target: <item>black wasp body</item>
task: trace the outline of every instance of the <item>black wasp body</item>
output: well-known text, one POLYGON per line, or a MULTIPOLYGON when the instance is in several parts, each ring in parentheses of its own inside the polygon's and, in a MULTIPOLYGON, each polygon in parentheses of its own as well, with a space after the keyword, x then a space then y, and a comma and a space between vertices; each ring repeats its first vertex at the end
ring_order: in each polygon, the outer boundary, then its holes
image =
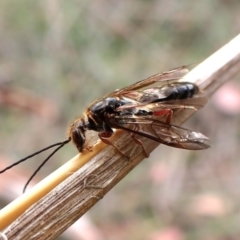
MULTIPOLYGON (((193 143, 191 147, 189 147, 182 141, 175 139, 172 141, 168 139, 165 143, 166 136, 162 139, 158 132, 154 137, 154 134, 148 134, 135 130, 139 120, 143 124, 149 121, 149 124, 158 125, 163 128, 168 128, 172 130, 175 128, 182 129, 182 131, 185 135, 188 130, 178 127, 169 125, 172 115, 171 104, 173 108, 180 108, 185 106, 189 100, 191 98, 199 92, 198 88, 195 84, 187 82, 171 82, 171 79, 159 82, 159 86, 153 87, 148 86, 142 89, 140 88, 135 89, 134 86, 127 88, 123 91, 121 90, 114 92, 107 97, 93 103, 85 112, 86 117, 77 119, 70 125, 69 136, 72 140, 80 152, 83 151, 86 139, 85 132, 88 130, 92 130, 98 132, 99 138, 106 143, 113 145, 105 139, 111 137, 113 133, 113 129, 123 129, 132 133, 150 138, 159 142, 176 147, 183 148, 201 149, 207 147, 204 142, 199 143, 193 139, 185 139, 187 143, 189 140, 193 143), (166 123, 156 120, 156 117, 161 115, 166 115, 167 117, 166 123), (150 120, 151 116, 156 116, 150 120), (126 125, 133 125, 130 127, 126 125)), ((205 141, 206 137, 201 134, 205 141)), ((194 108, 197 106, 189 106, 194 108)), ((150 78, 142 81, 144 81, 151 79, 150 78)))

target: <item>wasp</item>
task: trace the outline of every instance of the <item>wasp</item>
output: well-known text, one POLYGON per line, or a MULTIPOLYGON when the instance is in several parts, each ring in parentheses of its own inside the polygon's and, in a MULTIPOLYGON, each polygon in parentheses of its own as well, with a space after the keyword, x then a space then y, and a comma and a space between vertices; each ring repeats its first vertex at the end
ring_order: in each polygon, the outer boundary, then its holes
POLYGON ((179 77, 186 71, 185 67, 181 67, 161 74, 157 74, 151 77, 114 92, 95 102, 86 109, 84 118, 78 118, 71 124, 68 132, 68 136, 76 146, 80 153, 85 147, 86 137, 85 135, 86 131, 91 130, 98 132, 98 136, 102 141, 115 147, 120 152, 111 142, 107 140, 114 133, 113 129, 121 129, 134 134, 142 136, 173 147, 194 150, 204 149, 209 147, 209 139, 202 134, 177 126, 171 125, 171 121, 174 109, 192 109, 197 110, 206 104, 207 99, 203 97, 196 97, 199 90, 195 84, 188 82, 180 82, 179 77), (141 126, 146 126, 150 126, 151 131, 141 130, 141 126), (159 116, 167 115, 165 121, 159 120, 159 116))
POLYGON ((37 154, 53 147, 58 146, 39 167, 29 179, 27 185, 30 181, 53 154, 66 144, 72 141, 80 153, 89 148, 87 141, 86 132, 90 130, 97 132, 100 140, 107 144, 112 145, 120 154, 125 155, 122 151, 109 140, 114 133, 114 129, 121 129, 125 131, 130 132, 133 139, 137 144, 141 145, 146 156, 148 156, 141 141, 137 140, 134 136, 140 136, 145 137, 166 145, 177 148, 193 150, 201 150, 209 147, 209 139, 201 133, 192 131, 182 127, 170 124, 176 110, 181 109, 186 109, 197 110, 203 107, 207 102, 207 98, 198 96, 199 90, 198 86, 189 82, 184 82, 184 76, 188 70, 186 67, 181 67, 163 73, 154 75, 148 78, 121 89, 117 90, 94 102, 88 107, 84 113, 84 117, 75 119, 70 125, 68 129, 68 139, 62 142, 54 144, 20 160, 0 171, 1 173, 37 154))

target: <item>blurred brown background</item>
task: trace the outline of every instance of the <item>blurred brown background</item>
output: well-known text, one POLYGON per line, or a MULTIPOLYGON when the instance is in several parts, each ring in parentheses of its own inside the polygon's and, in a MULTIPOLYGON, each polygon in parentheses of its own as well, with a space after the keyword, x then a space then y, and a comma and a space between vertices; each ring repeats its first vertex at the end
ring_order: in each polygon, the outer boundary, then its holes
MULTIPOLYGON (((108 1, 104 0, 94 1, 26 1, 18 2, 10 0, 0 2, 0 169, 21 158, 48 145, 65 139, 67 126, 71 120, 80 115, 91 102, 107 93, 163 71, 184 65, 199 63, 238 34, 240 27, 240 4, 238 0, 189 1, 156 1, 108 1)), ((119 240, 125 239, 172 240, 194 239, 215 240, 229 240, 240 239, 240 129, 239 125, 240 101, 240 89, 239 78, 237 75, 231 83, 222 88, 203 110, 199 112, 184 125, 189 128, 203 133, 212 139, 212 147, 208 150, 195 152, 160 146, 101 201, 73 228, 68 230, 58 239, 119 240)), ((48 153, 36 157, 0 176, 0 208, 21 194, 24 183, 48 153)), ((35 183, 72 157, 78 153, 72 145, 68 145, 52 158, 35 179, 35 183)))

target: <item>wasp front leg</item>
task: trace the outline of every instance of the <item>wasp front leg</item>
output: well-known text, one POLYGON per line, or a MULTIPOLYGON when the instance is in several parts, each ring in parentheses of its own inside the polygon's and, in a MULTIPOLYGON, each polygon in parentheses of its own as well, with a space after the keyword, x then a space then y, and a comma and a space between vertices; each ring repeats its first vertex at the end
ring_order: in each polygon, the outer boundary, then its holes
POLYGON ((107 139, 109 138, 114 134, 111 132, 102 132, 98 134, 99 137, 101 141, 108 145, 110 145, 116 149, 119 154, 128 159, 130 158, 124 154, 121 150, 110 141, 107 139))

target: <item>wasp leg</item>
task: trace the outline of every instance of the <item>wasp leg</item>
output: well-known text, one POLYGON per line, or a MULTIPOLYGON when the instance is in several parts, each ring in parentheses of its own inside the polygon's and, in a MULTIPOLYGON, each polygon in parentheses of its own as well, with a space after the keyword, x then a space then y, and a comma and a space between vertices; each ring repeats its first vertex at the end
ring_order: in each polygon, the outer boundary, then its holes
MULTIPOLYGON (((154 116, 162 116, 167 115, 166 119, 166 123, 169 124, 171 123, 173 112, 173 110, 169 109, 166 109, 162 110, 154 112, 153 113, 154 116)), ((152 125, 151 128, 153 132, 154 132, 156 136, 158 136, 155 132, 153 128, 152 129, 152 125)))
POLYGON ((110 145, 116 149, 119 154, 128 159, 130 158, 124 154, 121 150, 110 141, 106 138, 110 138, 112 135, 112 133, 104 132, 101 133, 98 134, 98 135, 102 142, 103 142, 108 145, 110 145))
MULTIPOLYGON (((131 137, 135 142, 135 143, 141 147, 147 159, 149 156, 149 155, 144 147, 143 142, 140 140, 136 138, 134 133, 131 133, 130 137, 131 135, 131 137)), ((136 126, 135 124, 134 131, 138 131, 139 130, 139 126, 137 124, 136 126)))
POLYGON ((161 110, 159 111, 153 112, 153 116, 162 116, 166 115, 166 123, 169 124, 171 123, 173 112, 173 110, 169 109, 163 109, 165 110, 161 110))
POLYGON ((86 146, 85 149, 90 152, 94 151, 93 150, 93 146, 91 144, 90 146, 86 146))

